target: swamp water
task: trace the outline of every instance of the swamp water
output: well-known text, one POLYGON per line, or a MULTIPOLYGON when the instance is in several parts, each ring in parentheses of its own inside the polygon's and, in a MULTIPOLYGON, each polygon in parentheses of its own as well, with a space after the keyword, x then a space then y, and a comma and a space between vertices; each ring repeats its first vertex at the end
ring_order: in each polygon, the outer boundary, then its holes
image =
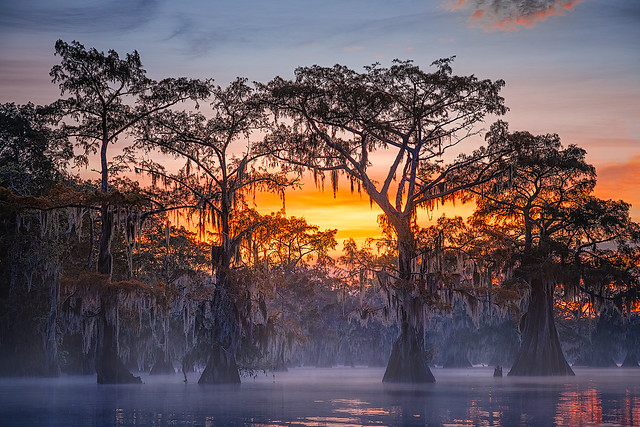
POLYGON ((182 375, 164 376, 143 376, 144 385, 96 385, 94 376, 51 378, 0 378, 0 426, 73 426, 128 425, 151 426, 179 425, 312 426, 455 425, 517 426, 522 425, 640 425, 640 369, 575 369, 576 377, 550 378, 492 378, 493 368, 449 369, 432 369, 438 383, 419 386, 385 385, 380 382, 385 370, 374 368, 296 368, 284 373, 259 375, 255 378, 243 378, 243 384, 234 386, 200 386, 194 373, 184 385, 182 375))

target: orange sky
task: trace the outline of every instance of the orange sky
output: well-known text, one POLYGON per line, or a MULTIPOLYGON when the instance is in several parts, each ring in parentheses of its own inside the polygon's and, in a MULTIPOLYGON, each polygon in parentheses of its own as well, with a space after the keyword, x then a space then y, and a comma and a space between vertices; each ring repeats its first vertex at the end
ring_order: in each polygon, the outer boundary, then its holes
POLYGON ((605 164, 597 168, 598 183, 595 192, 598 197, 617 200, 623 200, 628 203, 631 203, 631 216, 634 221, 640 222, 640 153, 630 158, 624 163, 617 163, 605 164))
MULTIPOLYGON (((309 224, 316 225, 322 230, 327 229, 338 229, 336 238, 338 242, 337 252, 341 252, 344 239, 353 238, 360 245, 369 237, 381 237, 381 231, 376 219, 382 212, 374 202, 371 206, 368 196, 363 192, 360 196, 357 192, 352 194, 348 182, 341 182, 338 191, 334 197, 330 184, 326 184, 324 190, 317 188, 310 177, 305 177, 302 189, 288 191, 285 198, 285 207, 287 216, 305 217, 309 224)), ((420 224, 427 225, 431 219, 435 219, 444 213, 450 217, 458 215, 466 217, 472 213, 474 204, 449 203, 445 206, 430 212, 420 209, 418 219, 420 224)), ((280 210, 283 202, 275 195, 267 193, 256 194, 256 201, 257 209, 264 214, 280 210)))
MULTIPOLYGON (((288 216, 306 217, 308 224, 318 225, 321 229, 338 229, 337 238, 338 246, 332 255, 340 255, 343 241, 353 237, 361 245, 367 237, 378 237, 382 234, 377 222, 377 218, 381 211, 375 203, 371 204, 366 194, 351 193, 349 183, 342 179, 337 193, 334 198, 330 183, 326 182, 324 190, 317 188, 310 176, 304 178, 302 188, 288 191, 285 198, 285 209, 288 216)), ((605 199, 623 200, 632 204, 631 216, 634 221, 640 221, 640 154, 636 154, 623 163, 615 162, 596 165, 598 178, 595 195, 605 199)), ((419 223, 424 225, 444 214, 450 217, 458 215, 466 218, 473 212, 474 204, 457 202, 454 204, 448 203, 432 212, 419 211, 419 223)), ((255 202, 259 211, 263 213, 275 212, 282 208, 282 202, 275 194, 256 194, 255 202)), ((594 163, 600 156, 589 156, 588 161, 594 163)))

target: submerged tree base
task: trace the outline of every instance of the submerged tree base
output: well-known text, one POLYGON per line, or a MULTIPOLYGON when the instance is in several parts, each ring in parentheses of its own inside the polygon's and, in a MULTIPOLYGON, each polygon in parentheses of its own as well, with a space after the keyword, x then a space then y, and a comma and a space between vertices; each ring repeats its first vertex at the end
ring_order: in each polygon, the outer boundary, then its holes
POLYGON ((428 366, 423 347, 414 328, 404 325, 400 337, 394 342, 390 358, 382 381, 385 383, 434 383, 435 379, 428 366))
POLYGON ((602 351, 594 351, 575 362, 575 366, 581 366, 597 368, 607 368, 618 367, 618 366, 612 357, 603 353, 602 351))
POLYGON ((508 376, 574 376, 575 374, 564 357, 553 318, 553 284, 534 281, 531 298, 528 311, 521 322, 522 334, 522 342, 520 350, 508 376))
POLYGON ((99 322, 97 339, 95 367, 97 375, 97 384, 142 384, 141 378, 132 374, 125 366, 120 359, 117 352, 116 336, 115 327, 107 322, 104 313, 99 322))
POLYGON ((206 366, 198 382, 200 384, 238 384, 241 382, 238 369, 234 355, 229 351, 225 350, 222 346, 216 346, 212 351, 206 366))
POLYGON ((114 360, 104 361, 103 362, 101 367, 96 366, 97 376, 97 384, 141 384, 142 382, 141 378, 130 373, 124 365, 118 358, 114 360))
POLYGON ((518 364, 515 364, 509 372, 507 376, 574 376, 575 374, 563 356, 561 360, 548 358, 544 360, 535 360, 523 361, 518 364))

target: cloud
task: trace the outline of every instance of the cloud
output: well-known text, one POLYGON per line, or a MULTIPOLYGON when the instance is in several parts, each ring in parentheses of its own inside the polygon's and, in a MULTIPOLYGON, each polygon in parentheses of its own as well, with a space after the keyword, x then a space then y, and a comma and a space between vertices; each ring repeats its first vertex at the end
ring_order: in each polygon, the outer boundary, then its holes
MULTIPOLYGON (((389 38, 407 31, 418 32, 428 20, 432 29, 436 25, 435 12, 422 8, 417 12, 380 0, 352 0, 340 4, 340 13, 336 15, 336 4, 332 2, 301 2, 293 0, 282 0, 277 2, 223 2, 215 7, 204 7, 200 1, 200 7, 185 8, 180 2, 167 2, 163 8, 162 15, 166 21, 165 29, 172 41, 182 43, 180 48, 185 54, 196 56, 208 54, 214 51, 245 51, 252 49, 262 52, 273 49, 306 49, 313 44, 332 52, 355 53, 364 54, 376 45, 389 42, 389 38)), ((448 13, 440 9, 439 14, 448 13)))
POLYGON ((522 28, 530 28, 552 16, 562 16, 573 10, 575 6, 584 0, 452 0, 444 7, 453 12, 469 14, 469 22, 471 26, 483 28, 487 31, 516 31, 522 28))

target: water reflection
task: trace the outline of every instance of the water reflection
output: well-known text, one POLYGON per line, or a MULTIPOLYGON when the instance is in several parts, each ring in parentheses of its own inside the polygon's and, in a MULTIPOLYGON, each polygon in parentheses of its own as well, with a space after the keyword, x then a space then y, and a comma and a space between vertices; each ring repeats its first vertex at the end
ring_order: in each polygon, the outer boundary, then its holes
MULTIPOLYGON (((561 394, 557 407, 555 421, 557 425, 565 425, 569 426, 603 424, 636 425, 640 425, 640 398, 638 394, 638 377, 634 375, 635 386, 625 388, 625 382, 621 380, 619 389, 611 389, 591 380, 585 388, 574 384, 561 394)), ((619 374, 614 370, 610 370, 609 374, 619 374)))
POLYGON ((293 369, 286 373, 247 380, 239 387, 199 386, 193 382, 185 385, 176 377, 148 377, 145 385, 97 386, 94 377, 77 377, 62 379, 0 379, 0 425, 136 425, 147 426, 184 425, 211 426, 228 425, 265 426, 343 426, 425 425, 476 426, 549 425, 640 425, 640 370, 576 370, 576 378, 493 378, 490 368, 454 370, 435 369, 437 383, 418 387, 402 386, 382 386, 381 381, 383 369, 335 368, 331 369, 293 369))
POLYGON ((577 426, 589 423, 595 423, 599 424, 603 422, 602 406, 602 402, 595 387, 582 391, 566 391, 561 393, 557 407, 555 421, 557 425, 577 426))

